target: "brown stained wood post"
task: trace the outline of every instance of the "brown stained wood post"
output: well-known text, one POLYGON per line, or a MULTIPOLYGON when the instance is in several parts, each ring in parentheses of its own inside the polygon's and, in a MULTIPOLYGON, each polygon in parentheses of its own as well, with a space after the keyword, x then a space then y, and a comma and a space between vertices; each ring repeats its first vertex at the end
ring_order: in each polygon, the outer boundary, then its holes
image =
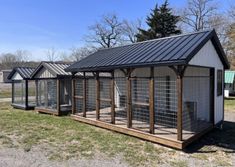
POLYGON ((96 119, 99 120, 100 118, 100 83, 99 76, 99 72, 97 72, 96 75, 96 119))
POLYGON ((85 71, 83 74, 84 78, 83 76, 83 117, 86 117, 86 104, 87 94, 86 96, 87 92, 87 87, 86 80, 85 71))
POLYGON ((75 114, 76 106, 75 93, 75 84, 76 80, 73 73, 72 78, 72 114, 75 114))
POLYGON ((131 75, 131 71, 132 70, 128 69, 127 74, 127 127, 130 128, 132 127, 132 104, 131 89, 131 77, 130 79, 131 75))
POLYGON ((38 88, 39 90, 38 85, 38 80, 35 80, 35 85, 36 99, 36 106, 38 106, 38 95, 39 97, 38 92, 38 88))
POLYGON ((61 80, 57 79, 57 109, 58 115, 62 114, 60 112, 60 81, 61 80))
POLYGON ((182 129, 183 125, 182 127, 183 121, 182 123, 183 109, 183 103, 182 99, 183 101, 182 97, 182 95, 183 97, 182 92, 183 94, 182 89, 183 84, 182 79, 182 71, 178 69, 180 68, 178 66, 177 81, 177 87, 178 101, 178 105, 177 120, 177 140, 182 141, 182 129))
POLYGON ((155 127, 154 129, 155 119, 155 110, 154 106, 155 108, 154 93, 154 67, 151 67, 150 75, 149 86, 149 112, 150 128, 150 133, 153 134, 154 134, 154 131, 155 127))
POLYGON ((28 107, 28 80, 25 80, 25 106, 27 110, 28 107))
POLYGON ((111 103, 111 123, 114 124, 115 124, 115 90, 114 75, 114 71, 112 71, 111 76, 112 74, 111 79, 110 95, 111 103))

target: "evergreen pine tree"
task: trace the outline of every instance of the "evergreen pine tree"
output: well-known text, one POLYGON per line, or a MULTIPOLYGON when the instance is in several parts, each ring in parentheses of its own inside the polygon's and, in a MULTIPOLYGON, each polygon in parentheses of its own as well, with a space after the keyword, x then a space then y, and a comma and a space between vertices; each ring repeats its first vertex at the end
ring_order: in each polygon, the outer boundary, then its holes
POLYGON ((136 35, 137 39, 137 41, 142 41, 159 38, 165 37, 169 36, 173 34, 180 34, 181 32, 181 30, 177 29, 176 23, 180 20, 180 17, 172 14, 172 9, 168 7, 169 5, 168 1, 166 0, 163 5, 158 8, 158 4, 149 16, 147 17, 146 22, 149 27, 149 30, 139 29, 139 33, 136 35))

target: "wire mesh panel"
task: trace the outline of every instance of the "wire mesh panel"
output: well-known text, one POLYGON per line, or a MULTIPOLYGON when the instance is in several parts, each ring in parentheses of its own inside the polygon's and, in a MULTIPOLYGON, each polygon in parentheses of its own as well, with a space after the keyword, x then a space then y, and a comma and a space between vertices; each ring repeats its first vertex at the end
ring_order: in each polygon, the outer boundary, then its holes
POLYGON ((109 122, 110 124, 111 120, 111 79, 109 78, 101 78, 99 79, 100 83, 100 120, 102 121, 109 122))
POLYGON ((145 78, 135 78, 131 80, 132 106, 132 124, 133 128, 137 128, 137 129, 145 131, 149 131, 149 79, 145 78))
POLYGON ((38 97, 37 106, 42 107, 48 109, 54 109, 54 111, 57 107, 57 87, 56 80, 55 80, 49 79, 51 80, 41 80, 37 81, 38 83, 38 97))
POLYGON ((14 90, 13 95, 14 93, 13 99, 13 103, 23 105, 25 105, 25 81, 21 80, 23 81, 14 81, 14 90))
POLYGON ((176 132, 175 130, 177 123, 177 93, 176 82, 175 78, 168 76, 160 76, 162 77, 157 77, 153 78, 155 79, 155 126, 159 127, 174 128, 170 131, 176 132))
POLYGON ((210 125, 210 77, 208 76, 185 76, 183 79, 183 138, 185 139, 189 137, 193 134, 202 131, 210 125))
POLYGON ((35 106, 36 102, 36 88, 35 81, 28 81, 28 106, 35 106))
POLYGON ((96 118, 96 80, 93 78, 88 78, 86 84, 87 84, 86 87, 87 87, 86 92, 86 109, 87 109, 86 113, 86 117, 89 118, 96 118))
POLYGON ((74 101, 75 99, 75 105, 74 103, 75 107, 75 114, 82 115, 83 111, 82 112, 83 106, 83 80, 81 79, 76 79, 75 82, 75 89, 74 87, 75 91, 75 97, 74 101))
POLYGON ((115 77, 115 118, 116 122, 114 123, 121 125, 127 125, 127 101, 126 103, 127 98, 126 93, 127 95, 126 89, 127 85, 126 77, 115 77))

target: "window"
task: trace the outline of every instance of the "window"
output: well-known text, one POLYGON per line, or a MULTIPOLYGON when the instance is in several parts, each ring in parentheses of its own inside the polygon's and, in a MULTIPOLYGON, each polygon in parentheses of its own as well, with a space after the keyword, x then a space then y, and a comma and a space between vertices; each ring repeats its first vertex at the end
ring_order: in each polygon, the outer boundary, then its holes
POLYGON ((217 96, 223 95, 222 94, 222 70, 217 70, 217 96))

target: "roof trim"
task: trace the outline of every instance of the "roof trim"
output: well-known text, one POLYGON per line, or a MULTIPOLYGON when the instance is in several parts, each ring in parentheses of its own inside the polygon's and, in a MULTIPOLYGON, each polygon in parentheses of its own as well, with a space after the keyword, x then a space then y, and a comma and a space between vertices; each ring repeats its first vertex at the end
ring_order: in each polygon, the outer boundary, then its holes
POLYGON ((16 72, 19 73, 20 76, 24 79, 31 79, 31 77, 25 77, 21 72, 19 69, 19 68, 30 69, 35 70, 35 68, 29 67, 14 67, 12 71, 10 73, 7 78, 9 80, 11 80, 14 75, 16 72))

